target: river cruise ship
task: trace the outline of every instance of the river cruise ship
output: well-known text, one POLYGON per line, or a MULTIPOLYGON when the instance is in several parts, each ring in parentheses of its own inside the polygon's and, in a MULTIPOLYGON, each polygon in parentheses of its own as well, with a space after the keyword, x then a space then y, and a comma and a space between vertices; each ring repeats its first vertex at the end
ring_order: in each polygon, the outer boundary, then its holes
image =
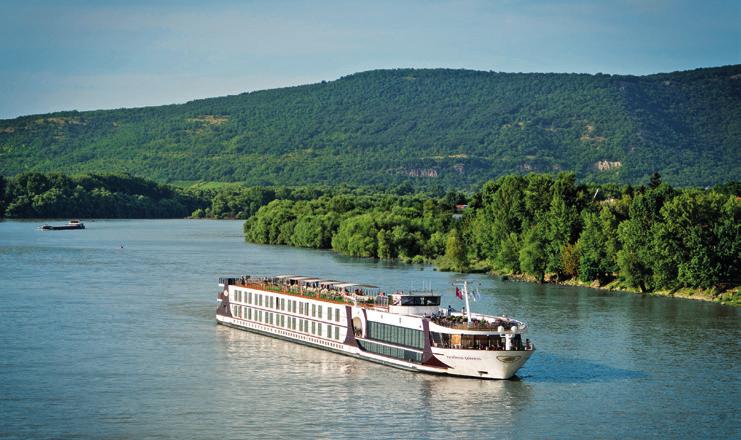
POLYGON ((462 311, 440 307, 441 295, 432 292, 408 291, 384 292, 376 286, 296 275, 281 275, 268 277, 246 277, 220 278, 216 319, 219 324, 283 339, 399 368, 421 372, 488 379, 510 379, 534 352, 534 345, 522 336, 527 330, 526 323, 504 316, 491 316, 470 312, 468 284, 464 282, 456 290, 459 297, 465 298, 466 308, 462 311))

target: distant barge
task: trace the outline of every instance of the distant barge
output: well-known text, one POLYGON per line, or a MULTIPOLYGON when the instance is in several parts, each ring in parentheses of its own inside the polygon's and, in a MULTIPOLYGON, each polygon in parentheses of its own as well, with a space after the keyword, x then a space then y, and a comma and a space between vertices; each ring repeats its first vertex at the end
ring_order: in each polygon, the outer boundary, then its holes
POLYGON ((46 224, 42 225, 39 229, 44 230, 72 230, 85 229, 84 224, 79 220, 74 219, 69 221, 66 225, 50 225, 46 224))

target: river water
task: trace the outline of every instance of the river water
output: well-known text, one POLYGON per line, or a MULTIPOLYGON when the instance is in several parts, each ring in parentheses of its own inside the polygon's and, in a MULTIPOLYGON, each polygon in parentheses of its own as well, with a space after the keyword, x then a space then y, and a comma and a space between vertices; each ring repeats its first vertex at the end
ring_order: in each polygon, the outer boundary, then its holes
POLYGON ((450 285, 462 275, 438 272, 427 266, 415 266, 341 257, 330 252, 248 244, 242 240, 241 222, 169 220, 95 221, 84 231, 41 232, 34 229, 40 222, 0 221, 0 438, 222 438, 502 438, 739 438, 740 309, 708 303, 545 285, 496 281, 481 275, 464 276, 481 284, 481 300, 474 304, 474 311, 511 315, 527 321, 538 351, 518 374, 519 381, 484 381, 417 374, 216 325, 214 318, 219 275, 295 273, 376 284, 390 290, 430 285, 444 293, 443 304, 461 307, 450 285))

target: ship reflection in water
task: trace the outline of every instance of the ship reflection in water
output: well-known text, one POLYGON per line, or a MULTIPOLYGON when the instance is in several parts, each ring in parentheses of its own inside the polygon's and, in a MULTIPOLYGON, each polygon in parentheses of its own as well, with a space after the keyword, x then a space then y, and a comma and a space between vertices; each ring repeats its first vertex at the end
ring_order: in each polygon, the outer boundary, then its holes
POLYGON ((333 398, 329 407, 346 413, 337 417, 337 424, 331 432, 352 433, 369 420, 391 420, 395 423, 383 423, 372 428, 367 426, 356 434, 371 433, 375 436, 398 436, 401 432, 392 430, 403 426, 404 436, 418 436, 445 437, 465 429, 467 435, 479 433, 485 438, 490 437, 493 428, 505 438, 515 436, 514 430, 532 398, 532 385, 518 379, 497 381, 436 375, 417 374, 285 341, 225 327, 219 325, 217 339, 226 356, 224 364, 230 365, 233 370, 225 373, 229 386, 246 401, 275 394, 285 394, 293 406, 303 408, 312 407, 314 401, 327 405, 329 395, 333 398), (384 406, 367 407, 366 402, 386 402, 384 406))

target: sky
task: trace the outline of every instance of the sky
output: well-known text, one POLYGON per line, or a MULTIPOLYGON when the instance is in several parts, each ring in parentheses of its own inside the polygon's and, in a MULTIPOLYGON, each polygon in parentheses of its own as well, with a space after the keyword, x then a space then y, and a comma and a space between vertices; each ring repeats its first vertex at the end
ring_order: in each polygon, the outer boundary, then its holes
POLYGON ((741 63, 741 3, 737 0, 564 0, 292 1, 284 0, 262 1, 158 1, 4 0, 0 2, 0 119, 63 110, 90 110, 180 103, 195 99, 330 80, 361 71, 386 68, 461 68, 510 72, 568 72, 626 74, 638 75, 741 63))

